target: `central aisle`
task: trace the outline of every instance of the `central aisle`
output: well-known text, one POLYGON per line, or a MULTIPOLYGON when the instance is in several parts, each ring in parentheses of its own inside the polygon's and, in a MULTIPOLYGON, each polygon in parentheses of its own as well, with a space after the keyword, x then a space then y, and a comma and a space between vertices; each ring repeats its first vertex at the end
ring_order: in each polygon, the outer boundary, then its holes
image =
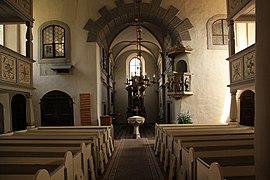
POLYGON ((134 180, 163 180, 164 177, 155 157, 151 144, 147 138, 143 138, 139 139, 124 139, 116 140, 116 150, 108 166, 105 174, 103 179, 118 180, 127 180, 125 179, 134 180))

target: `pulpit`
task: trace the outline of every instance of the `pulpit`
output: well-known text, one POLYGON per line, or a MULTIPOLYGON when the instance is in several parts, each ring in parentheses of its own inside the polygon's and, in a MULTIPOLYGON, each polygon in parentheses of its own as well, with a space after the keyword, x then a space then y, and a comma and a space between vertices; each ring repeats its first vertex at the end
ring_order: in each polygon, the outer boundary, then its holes
POLYGON ((137 139, 140 138, 139 126, 143 124, 145 120, 145 118, 140 116, 132 116, 127 119, 129 124, 131 124, 134 128, 134 133, 133 133, 135 138, 137 139))

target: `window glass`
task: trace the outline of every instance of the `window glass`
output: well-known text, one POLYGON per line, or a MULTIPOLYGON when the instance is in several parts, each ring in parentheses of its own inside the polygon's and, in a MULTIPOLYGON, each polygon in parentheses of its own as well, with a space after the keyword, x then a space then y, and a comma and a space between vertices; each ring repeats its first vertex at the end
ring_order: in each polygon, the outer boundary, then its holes
POLYGON ((255 43, 255 22, 237 22, 235 25, 236 47, 236 52, 238 52, 250 46, 255 43))
POLYGON ((220 19, 216 21, 212 24, 212 39, 213 45, 227 45, 228 43, 228 26, 227 28, 225 19, 220 19))
POLYGON ((129 70, 130 72, 130 79, 132 76, 136 76, 134 75, 139 76, 141 73, 141 68, 142 70, 141 65, 141 60, 137 58, 133 58, 130 62, 129 70))
POLYGON ((4 45, 4 26, 2 25, 0 25, 0 45, 4 45))
POLYGON ((219 50, 224 50, 228 49, 228 33, 229 29, 226 21, 227 15, 225 14, 217 14, 209 19, 207 22, 207 47, 208 49, 219 50))
POLYGON ((44 28, 42 34, 43 54, 43 58, 60 58, 65 57, 65 29, 60 26, 55 25, 51 25, 44 28))

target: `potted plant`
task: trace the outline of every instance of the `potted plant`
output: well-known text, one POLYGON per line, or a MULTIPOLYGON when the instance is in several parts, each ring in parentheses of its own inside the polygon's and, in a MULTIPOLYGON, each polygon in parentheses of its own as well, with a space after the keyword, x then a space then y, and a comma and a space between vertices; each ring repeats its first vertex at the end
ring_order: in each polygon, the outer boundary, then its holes
POLYGON ((177 123, 180 124, 192 124, 192 116, 191 116, 189 111, 184 112, 183 110, 182 113, 181 111, 178 115, 177 113, 177 123))

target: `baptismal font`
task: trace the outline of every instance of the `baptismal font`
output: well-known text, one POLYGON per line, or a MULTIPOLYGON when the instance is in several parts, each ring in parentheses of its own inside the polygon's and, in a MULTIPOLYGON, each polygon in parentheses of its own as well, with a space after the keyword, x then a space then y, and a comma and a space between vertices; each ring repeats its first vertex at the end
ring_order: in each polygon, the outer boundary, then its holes
POLYGON ((144 90, 145 92, 147 86, 151 86, 150 85, 155 83, 155 76, 153 76, 153 81, 150 82, 149 78, 145 75, 140 75, 138 76, 136 75, 131 77, 131 79, 127 79, 126 85, 126 89, 128 92, 128 106, 127 111, 128 123, 132 125, 134 128, 134 134, 135 138, 140 138, 139 127, 140 125, 144 123, 146 114, 146 111, 144 105, 144 90))

